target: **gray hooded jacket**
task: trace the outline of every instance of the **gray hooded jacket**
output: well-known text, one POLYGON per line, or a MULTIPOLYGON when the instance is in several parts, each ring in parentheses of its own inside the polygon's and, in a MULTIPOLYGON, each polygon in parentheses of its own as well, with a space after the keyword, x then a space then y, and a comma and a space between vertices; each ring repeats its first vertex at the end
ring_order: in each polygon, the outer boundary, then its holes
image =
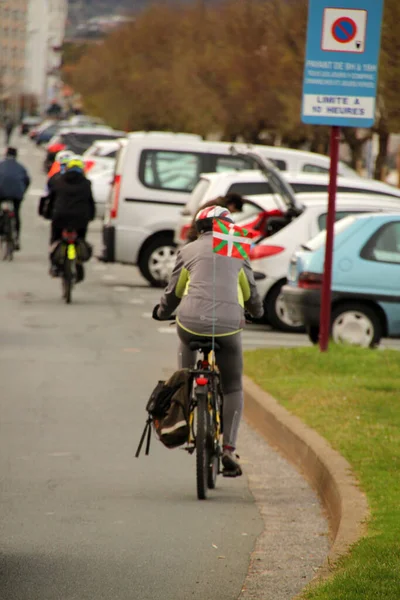
POLYGON ((257 291, 253 273, 249 261, 220 255, 213 253, 212 232, 202 234, 196 241, 185 246, 178 251, 176 262, 170 281, 161 299, 158 314, 159 318, 168 318, 177 308, 177 321, 182 328, 193 334, 209 336, 213 334, 220 336, 231 335, 242 330, 244 323, 244 308, 254 317, 260 318, 263 313, 262 302, 257 291))

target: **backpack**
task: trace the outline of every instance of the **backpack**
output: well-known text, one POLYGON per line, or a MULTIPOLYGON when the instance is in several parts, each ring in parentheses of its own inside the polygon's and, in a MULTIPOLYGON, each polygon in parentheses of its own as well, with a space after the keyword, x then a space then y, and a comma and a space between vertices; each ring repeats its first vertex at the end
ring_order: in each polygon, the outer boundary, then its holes
POLYGON ((159 381, 153 391, 147 403, 146 408, 148 416, 142 436, 136 454, 138 458, 147 433, 146 455, 149 455, 151 432, 152 425, 160 441, 168 448, 174 448, 183 444, 188 440, 190 428, 189 423, 190 402, 192 378, 189 369, 182 369, 175 372, 168 381, 159 381))

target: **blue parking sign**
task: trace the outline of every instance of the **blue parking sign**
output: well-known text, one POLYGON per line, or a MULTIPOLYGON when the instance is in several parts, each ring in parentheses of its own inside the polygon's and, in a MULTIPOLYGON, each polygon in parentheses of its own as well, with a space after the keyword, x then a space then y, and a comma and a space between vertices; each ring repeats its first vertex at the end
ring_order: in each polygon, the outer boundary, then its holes
POLYGON ((309 0, 309 10, 306 55, 304 71, 302 109, 302 122, 310 124, 367 128, 373 126, 375 119, 375 107, 383 4, 383 0, 309 0))

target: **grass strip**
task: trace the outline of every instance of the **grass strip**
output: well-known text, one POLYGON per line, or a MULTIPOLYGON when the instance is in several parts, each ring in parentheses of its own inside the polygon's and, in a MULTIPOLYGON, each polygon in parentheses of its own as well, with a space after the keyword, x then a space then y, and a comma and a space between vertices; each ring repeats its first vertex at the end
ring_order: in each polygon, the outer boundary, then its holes
POLYGON ((320 353, 318 348, 264 349, 245 352, 245 371, 258 385, 277 399, 280 403, 314 429, 349 461, 367 497, 371 510, 371 516, 366 537, 353 546, 350 553, 338 561, 333 576, 317 587, 306 588, 301 597, 308 600, 400 600, 400 352, 387 350, 381 351, 331 345, 328 353, 320 353))

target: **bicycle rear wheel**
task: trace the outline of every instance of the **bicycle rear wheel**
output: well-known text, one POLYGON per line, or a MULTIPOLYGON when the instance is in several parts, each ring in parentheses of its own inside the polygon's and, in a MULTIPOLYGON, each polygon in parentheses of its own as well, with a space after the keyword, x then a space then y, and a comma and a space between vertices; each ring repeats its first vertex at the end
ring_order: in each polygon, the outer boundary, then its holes
POLYGON ((7 240, 5 236, 2 236, 0 239, 0 243, 1 257, 3 261, 9 260, 8 259, 8 249, 7 240))
POLYGON ((8 261, 12 261, 14 256, 14 244, 12 239, 8 239, 7 242, 7 249, 6 256, 8 261))
POLYGON ((207 484, 209 489, 215 489, 217 477, 220 470, 220 452, 219 441, 217 438, 217 431, 216 416, 214 410, 212 413, 207 410, 208 426, 207 432, 208 434, 208 455, 207 478, 207 484))
POLYGON ((62 278, 62 285, 63 297, 66 303, 70 304, 72 300, 72 295, 73 275, 71 267, 71 261, 67 258, 64 265, 64 270, 62 278))
POLYGON ((197 406, 196 410, 197 414, 196 425, 196 473, 197 495, 199 500, 203 500, 207 498, 208 480, 208 460, 209 450, 208 427, 207 393, 206 390, 202 390, 202 393, 196 393, 197 406))

